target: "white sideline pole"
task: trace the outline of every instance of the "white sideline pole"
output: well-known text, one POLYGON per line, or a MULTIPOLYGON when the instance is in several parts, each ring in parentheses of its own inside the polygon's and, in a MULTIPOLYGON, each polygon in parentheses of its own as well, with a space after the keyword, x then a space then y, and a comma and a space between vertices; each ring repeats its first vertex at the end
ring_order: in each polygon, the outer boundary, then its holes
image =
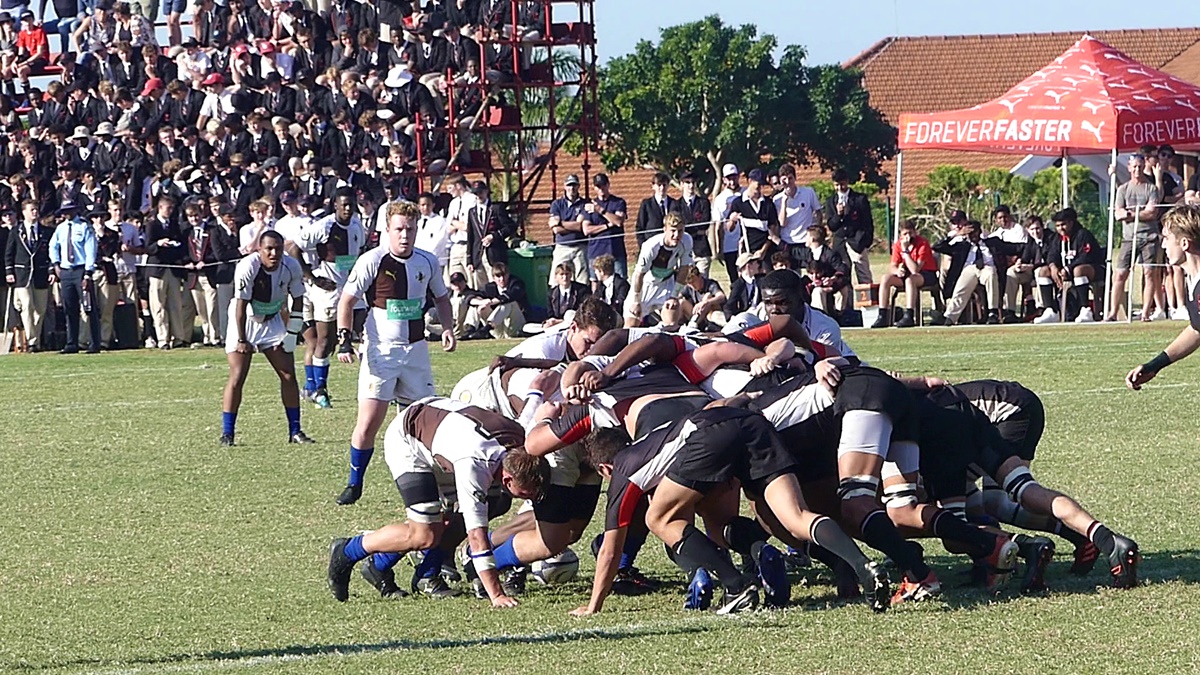
POLYGON ((1069 192, 1068 169, 1068 163, 1069 159, 1067 150, 1064 148, 1062 152, 1061 165, 1062 195, 1062 209, 1069 207, 1069 192))
POLYGON ((903 152, 898 152, 896 159, 896 175, 895 188, 894 211, 894 221, 892 235, 889 239, 892 244, 898 240, 898 233, 901 222, 901 199, 902 177, 902 162, 903 152))
MULTIPOLYGON (((1108 207, 1108 230, 1106 246, 1108 253, 1108 264, 1106 270, 1106 277, 1103 319, 1113 315, 1115 311, 1115 299, 1112 293, 1115 259, 1115 254, 1112 244, 1114 235, 1115 217, 1115 200, 1117 188, 1117 176, 1115 172, 1110 176, 1109 200, 1108 207)), ((1111 154, 1111 165, 1115 168, 1118 158, 1118 153, 1115 145, 1111 154)))

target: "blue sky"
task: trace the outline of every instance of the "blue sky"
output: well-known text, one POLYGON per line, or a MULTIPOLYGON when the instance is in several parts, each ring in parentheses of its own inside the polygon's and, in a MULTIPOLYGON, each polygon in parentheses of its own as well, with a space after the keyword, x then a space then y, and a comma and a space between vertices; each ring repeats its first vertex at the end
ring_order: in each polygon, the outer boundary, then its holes
MULTIPOLYGON (((762 33, 773 33, 782 44, 800 44, 807 48, 811 63, 835 63, 849 59, 882 38, 894 35, 937 35, 1060 31, 1191 26, 1200 24, 1200 6, 1188 3, 1143 5, 1125 0, 1089 0, 1082 5, 1058 0, 1008 0, 998 3, 967 0, 754 0, 750 2, 706 0, 596 0, 596 16, 600 61, 632 51, 639 39, 657 40, 660 28, 696 20, 710 14, 719 14, 727 24, 754 23, 762 33)), ((559 13, 570 6, 560 6, 559 13)))

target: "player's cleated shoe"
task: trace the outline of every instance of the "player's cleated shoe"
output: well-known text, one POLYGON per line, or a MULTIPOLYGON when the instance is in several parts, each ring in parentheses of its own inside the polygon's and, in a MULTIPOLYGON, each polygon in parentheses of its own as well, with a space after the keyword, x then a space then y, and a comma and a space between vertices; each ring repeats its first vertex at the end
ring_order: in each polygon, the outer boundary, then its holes
POLYGON ((231 434, 222 434, 219 441, 220 446, 225 447, 234 447, 235 445, 234 436, 231 434))
POLYGON ((460 596, 462 592, 457 589, 451 588, 441 576, 437 575, 429 578, 414 579, 414 588, 416 592, 420 592, 435 599, 442 599, 460 596))
POLYGON ((714 583, 712 577, 705 568, 698 568, 689 583, 686 591, 684 609, 704 611, 709 609, 713 600, 714 583))
POLYGON ((378 570, 369 556, 360 567, 360 573, 363 579, 376 588, 382 598, 403 598, 410 594, 396 585, 395 580, 394 570, 390 568, 383 570, 378 570))
POLYGON ((300 396, 302 400, 312 401, 316 391, 305 388, 300 391, 300 396))
POLYGON ((783 552, 786 569, 789 574, 798 574, 802 570, 811 567, 812 562, 810 557, 806 551, 793 548, 789 545, 783 552))
POLYGON ((1114 533, 1114 550, 1109 556, 1110 569, 1114 588, 1132 588, 1138 585, 1137 569, 1142 561, 1138 546, 1133 540, 1114 533))
POLYGON ((903 578, 899 587, 891 598, 891 605, 896 605, 907 602, 917 602, 941 594, 941 584, 932 570, 925 578, 918 582, 912 582, 907 577, 903 578))
POLYGON ((759 551, 757 557, 757 575, 762 588, 764 604, 769 607, 777 608, 786 606, 790 599, 791 584, 788 578, 783 554, 773 546, 765 543, 759 551))
POLYGON ((717 615, 727 615, 755 609, 759 602, 758 588, 753 584, 749 584, 738 593, 725 592, 721 602, 716 611, 717 615))
POLYGON ((349 583, 355 563, 345 554, 345 548, 350 538, 339 538, 332 541, 330 547, 330 556, 327 574, 327 583, 336 601, 343 602, 347 601, 349 596, 349 583))
POLYGON ((517 597, 525 593, 527 584, 528 568, 524 567, 512 567, 500 572, 501 587, 505 595, 509 597, 517 597))
POLYGON ((1025 571, 1020 586, 1021 593, 1030 594, 1041 593, 1048 590, 1045 581, 1045 574, 1053 558, 1055 551, 1055 543, 1049 539, 1044 537, 1033 537, 1025 544, 1025 571))
POLYGON ((1092 542, 1088 541, 1082 545, 1077 545, 1074 551, 1074 560, 1069 572, 1074 575, 1083 576, 1091 572, 1099 556, 1099 550, 1092 542))
POLYGON ((441 576, 446 579, 448 583, 457 583, 463 580, 463 576, 457 568, 455 564, 452 560, 444 562, 440 571, 441 576))
POLYGON ((660 586, 659 582, 650 579, 644 575, 635 567, 619 568, 612 587, 612 592, 617 595, 634 596, 647 594, 659 590, 660 586))
POLYGON ((303 431, 298 431, 298 432, 289 436, 288 441, 289 444, 315 444, 316 441, 307 436, 303 431))
POLYGON ((316 406, 323 409, 328 409, 332 407, 328 392, 322 388, 315 393, 312 399, 316 406))
POLYGON ((363 489, 362 485, 347 485, 335 500, 338 505, 350 505, 355 503, 361 498, 363 489))
POLYGON ((997 536, 994 550, 982 560, 987 566, 986 587, 988 591, 995 591, 1008 580, 1015 568, 1019 547, 1013 540, 1007 537, 997 536))
POLYGON ((875 612, 880 613, 884 612, 891 606, 891 593, 890 580, 885 569, 874 562, 870 562, 861 570, 862 592, 866 599, 869 607, 875 612))

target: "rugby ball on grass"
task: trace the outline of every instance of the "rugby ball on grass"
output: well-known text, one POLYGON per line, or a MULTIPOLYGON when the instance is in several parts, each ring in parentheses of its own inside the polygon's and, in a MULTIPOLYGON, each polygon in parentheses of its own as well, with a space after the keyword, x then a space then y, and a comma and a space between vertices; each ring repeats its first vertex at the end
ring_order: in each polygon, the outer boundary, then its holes
POLYGON ((532 576, 539 582, 545 585, 554 585, 569 582, 577 577, 579 570, 580 562, 576 553, 572 549, 568 548, 561 553, 555 556, 534 562, 531 567, 532 576))

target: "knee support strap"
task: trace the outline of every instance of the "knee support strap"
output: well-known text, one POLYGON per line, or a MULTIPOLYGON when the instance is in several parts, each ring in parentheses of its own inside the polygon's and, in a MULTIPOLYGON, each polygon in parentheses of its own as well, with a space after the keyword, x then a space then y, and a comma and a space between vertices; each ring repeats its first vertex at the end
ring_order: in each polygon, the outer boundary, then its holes
POLYGON ((844 478, 839 481, 838 494, 840 500, 845 501, 861 497, 875 498, 879 492, 880 478, 870 475, 858 475, 844 478))
POLYGON ((1004 490, 1009 494, 1013 501, 1019 504, 1021 500, 1021 496, 1026 489, 1037 484, 1030 471, 1027 467, 1020 467, 1009 474, 1004 481, 1004 490))
POLYGON ((885 507, 889 509, 894 509, 903 508, 915 505, 917 502, 917 485, 914 483, 904 483, 884 487, 882 501, 885 507))

